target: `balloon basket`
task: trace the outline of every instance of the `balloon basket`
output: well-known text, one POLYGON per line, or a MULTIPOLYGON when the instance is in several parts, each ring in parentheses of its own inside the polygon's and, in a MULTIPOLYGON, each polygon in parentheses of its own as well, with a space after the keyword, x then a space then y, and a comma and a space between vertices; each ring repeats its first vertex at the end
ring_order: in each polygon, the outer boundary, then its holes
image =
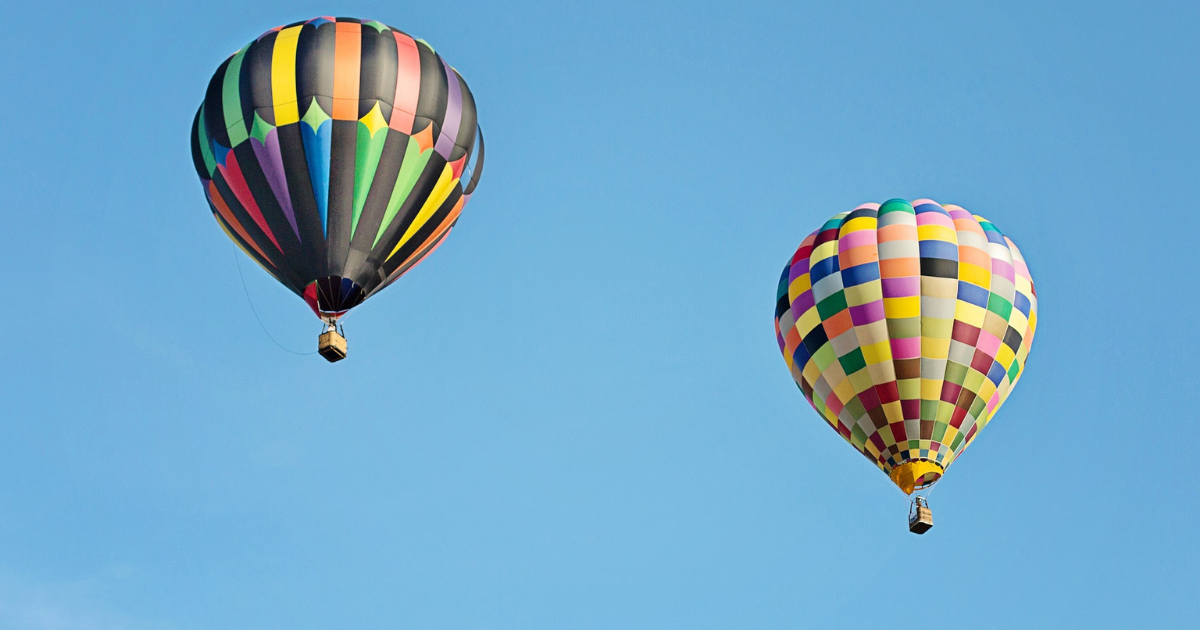
POLYGON ((914 499, 910 509, 908 521, 910 532, 920 535, 924 533, 933 527, 932 513, 927 502, 923 497, 917 496, 914 499))
POLYGON ((328 362, 333 363, 344 359, 347 355, 347 340, 335 328, 331 328, 319 335, 318 351, 321 356, 325 358, 328 362))

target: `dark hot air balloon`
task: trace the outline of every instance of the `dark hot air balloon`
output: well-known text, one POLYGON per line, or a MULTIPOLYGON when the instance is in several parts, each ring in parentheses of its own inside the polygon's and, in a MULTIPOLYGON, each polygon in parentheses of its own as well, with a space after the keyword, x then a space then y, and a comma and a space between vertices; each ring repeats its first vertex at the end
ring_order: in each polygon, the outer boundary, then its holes
POLYGON ((267 272, 306 301, 327 326, 319 347, 331 362, 345 357, 345 341, 337 330, 337 319, 400 277, 436 249, 448 235, 481 177, 484 149, 473 96, 464 79, 425 42, 379 22, 344 18, 321 17, 272 29, 236 52, 217 68, 193 124, 191 138, 193 160, 215 219, 226 234, 267 272))

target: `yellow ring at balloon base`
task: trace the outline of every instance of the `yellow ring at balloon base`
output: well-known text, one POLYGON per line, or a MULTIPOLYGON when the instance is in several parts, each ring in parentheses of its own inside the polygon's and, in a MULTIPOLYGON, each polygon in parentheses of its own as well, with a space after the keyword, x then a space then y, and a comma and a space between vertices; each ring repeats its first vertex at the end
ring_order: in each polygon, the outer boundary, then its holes
POLYGON ((907 495, 911 495, 915 489, 927 487, 939 479, 944 472, 944 468, 939 464, 930 461, 918 460, 904 463, 894 468, 890 474, 891 480, 907 495))

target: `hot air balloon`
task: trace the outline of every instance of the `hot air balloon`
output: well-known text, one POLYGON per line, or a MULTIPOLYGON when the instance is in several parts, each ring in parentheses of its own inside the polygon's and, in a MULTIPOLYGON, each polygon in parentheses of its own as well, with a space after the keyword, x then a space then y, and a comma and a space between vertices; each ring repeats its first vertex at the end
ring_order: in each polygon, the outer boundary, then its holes
POLYGON ((447 237, 477 185, 482 171, 484 149, 473 96, 462 76, 425 42, 379 22, 344 18, 321 17, 271 29, 229 57, 214 73, 191 129, 192 158, 213 215, 226 235, 273 277, 304 300, 324 324, 318 350, 331 362, 345 357, 346 345, 337 321, 341 316, 390 284, 434 251, 447 237))
MULTIPOLYGON (((1037 321, 1037 300, 1029 270, 1016 245, 990 222, 955 205, 941 205, 926 198, 910 202, 896 198, 883 204, 866 204, 834 216, 805 239, 784 269, 777 288, 776 339, 793 378, 813 407, 843 438, 885 473, 905 494, 932 487, 989 422, 1011 392, 1025 367, 1037 321)), ((920 534, 933 525, 927 502, 919 494, 910 511, 910 530, 920 534)))

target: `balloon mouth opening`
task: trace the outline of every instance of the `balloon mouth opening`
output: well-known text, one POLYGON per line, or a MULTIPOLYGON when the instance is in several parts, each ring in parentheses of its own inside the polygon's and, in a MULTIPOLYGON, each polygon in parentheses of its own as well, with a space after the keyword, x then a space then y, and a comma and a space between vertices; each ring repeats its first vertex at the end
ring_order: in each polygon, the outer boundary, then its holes
POLYGON ((944 474, 944 467, 936 462, 924 460, 906 462, 894 468, 889 475, 891 479, 906 495, 910 495, 916 490, 927 488, 933 485, 944 474))
POLYGON ((310 282, 305 288, 301 296, 319 318, 327 322, 334 322, 348 311, 362 302, 366 296, 361 286, 349 279, 338 276, 328 276, 310 282))

